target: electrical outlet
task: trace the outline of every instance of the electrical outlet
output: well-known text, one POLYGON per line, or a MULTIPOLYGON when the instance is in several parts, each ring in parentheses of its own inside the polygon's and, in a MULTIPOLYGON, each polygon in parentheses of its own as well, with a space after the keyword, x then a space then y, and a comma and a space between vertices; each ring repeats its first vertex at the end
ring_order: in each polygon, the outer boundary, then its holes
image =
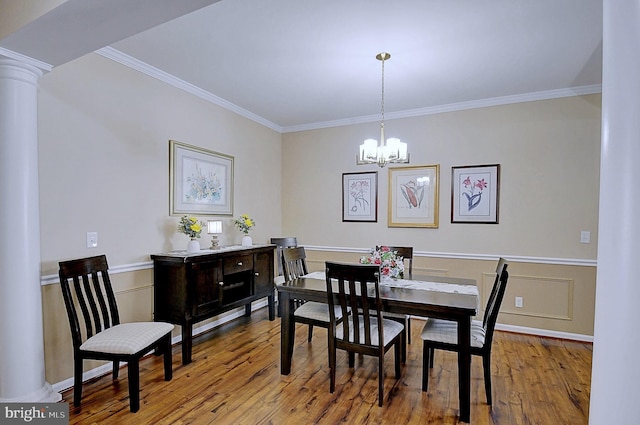
POLYGON ((515 296, 515 307, 520 308, 524 307, 523 306, 523 297, 521 297, 517 296, 516 298, 515 296))
POLYGON ((581 231, 580 236, 580 242, 586 244, 590 243, 590 232, 588 231, 581 231))
POLYGON ((97 232, 87 232, 86 237, 87 248, 96 248, 98 245, 98 236, 97 232))

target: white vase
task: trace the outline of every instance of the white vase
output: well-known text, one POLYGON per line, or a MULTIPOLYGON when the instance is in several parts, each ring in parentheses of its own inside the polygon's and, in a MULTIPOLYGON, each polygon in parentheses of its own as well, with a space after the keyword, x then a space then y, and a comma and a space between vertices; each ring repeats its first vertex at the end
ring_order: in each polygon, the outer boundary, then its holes
POLYGON ((251 247, 252 245, 252 240, 251 236, 247 235, 244 235, 242 239, 242 246, 245 247, 251 247))
POLYGON ((196 252, 200 251, 200 245, 199 241, 195 238, 191 238, 187 246, 187 252, 190 253, 196 252))

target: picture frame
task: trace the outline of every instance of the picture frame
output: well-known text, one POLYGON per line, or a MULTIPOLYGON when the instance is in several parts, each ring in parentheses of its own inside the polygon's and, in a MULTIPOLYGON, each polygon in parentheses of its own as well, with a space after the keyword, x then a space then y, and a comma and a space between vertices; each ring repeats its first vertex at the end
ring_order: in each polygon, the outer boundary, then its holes
POLYGON ((377 172, 346 173, 342 173, 342 222, 377 222, 378 204, 378 173, 377 172))
POLYGON ((456 166, 452 167, 451 218, 451 223, 473 223, 498 224, 499 220, 500 165, 501 164, 492 164, 488 165, 456 166))
POLYGON ((233 215, 234 173, 234 157, 232 156, 171 140, 169 144, 170 150, 170 215, 190 214, 201 215, 233 215))
POLYGON ((411 227, 438 228, 439 210, 439 164, 433 165, 389 168, 388 227, 411 227))

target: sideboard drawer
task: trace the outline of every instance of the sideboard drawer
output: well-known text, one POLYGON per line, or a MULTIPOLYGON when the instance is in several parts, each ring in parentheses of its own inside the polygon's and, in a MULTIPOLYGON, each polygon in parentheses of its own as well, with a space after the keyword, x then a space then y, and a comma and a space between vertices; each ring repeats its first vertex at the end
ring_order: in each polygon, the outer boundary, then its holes
POLYGON ((246 271, 251 271, 253 268, 253 254, 247 255, 240 255, 227 258, 224 259, 224 275, 232 274, 241 272, 246 271))

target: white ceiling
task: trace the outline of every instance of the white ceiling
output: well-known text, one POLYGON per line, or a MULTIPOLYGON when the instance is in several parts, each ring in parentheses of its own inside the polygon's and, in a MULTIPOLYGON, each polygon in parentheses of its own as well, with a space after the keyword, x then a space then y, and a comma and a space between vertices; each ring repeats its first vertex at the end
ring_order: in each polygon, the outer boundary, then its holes
MULTIPOLYGON (((483 105, 596 92, 600 91, 602 59, 602 0, 305 0, 246 0, 192 1, 194 8, 209 5, 132 36, 122 31, 123 40, 111 44, 107 52, 128 55, 143 63, 142 67, 154 67, 198 89, 279 131, 287 131, 376 120, 380 113, 381 64, 374 56, 381 51, 390 52, 392 57, 385 65, 385 111, 387 119, 483 105)), ((0 47, 12 48, 0 39, 0 47)))

